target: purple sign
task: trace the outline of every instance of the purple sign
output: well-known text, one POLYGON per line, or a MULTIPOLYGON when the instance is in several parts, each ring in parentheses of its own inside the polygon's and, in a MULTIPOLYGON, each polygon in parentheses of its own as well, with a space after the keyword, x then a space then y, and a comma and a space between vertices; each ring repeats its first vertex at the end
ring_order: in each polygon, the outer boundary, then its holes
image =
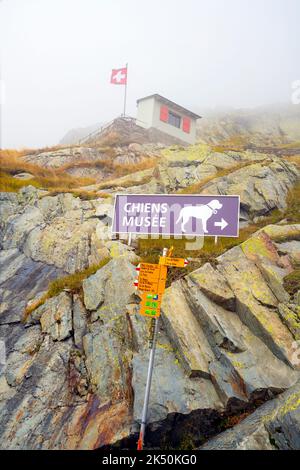
POLYGON ((159 194, 155 195, 141 194, 130 194, 128 195, 116 195, 114 210, 114 215, 112 229, 112 233, 128 233, 164 235, 178 235, 238 237, 239 233, 239 216, 240 200, 239 196, 231 195, 224 196, 216 195, 175 195, 159 194))

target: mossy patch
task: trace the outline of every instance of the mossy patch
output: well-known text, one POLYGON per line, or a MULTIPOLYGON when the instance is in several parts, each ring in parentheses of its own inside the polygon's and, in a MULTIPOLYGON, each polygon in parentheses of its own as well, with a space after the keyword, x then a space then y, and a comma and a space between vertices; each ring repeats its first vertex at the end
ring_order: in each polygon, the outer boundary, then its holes
POLYGON ((274 254, 269 250, 264 240, 258 237, 252 237, 246 241, 241 244, 241 247, 244 253, 247 257, 252 258, 259 256, 263 257, 264 258, 272 259, 274 258, 274 254))
POLYGON ((179 146, 175 146, 162 150, 161 154, 164 159, 170 161, 174 160, 175 161, 179 160, 182 161, 195 161, 199 160, 201 161, 209 155, 212 151, 208 145, 204 144, 195 144, 197 145, 192 145, 186 148, 180 148, 179 146))

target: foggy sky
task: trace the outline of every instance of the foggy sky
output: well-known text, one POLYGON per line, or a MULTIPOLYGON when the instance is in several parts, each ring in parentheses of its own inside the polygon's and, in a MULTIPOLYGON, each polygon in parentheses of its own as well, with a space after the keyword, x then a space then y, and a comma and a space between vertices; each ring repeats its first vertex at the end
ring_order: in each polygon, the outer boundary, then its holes
POLYGON ((111 69, 121 67, 129 62, 127 114, 136 116, 136 99, 153 93, 159 93, 201 114, 201 109, 218 106, 249 107, 277 102, 290 102, 291 83, 300 78, 300 0, 1 0, 0 8, 1 75, 5 85, 5 102, 2 106, 2 148, 42 146, 56 144, 69 129, 107 121, 122 113, 124 87, 109 84, 111 69))

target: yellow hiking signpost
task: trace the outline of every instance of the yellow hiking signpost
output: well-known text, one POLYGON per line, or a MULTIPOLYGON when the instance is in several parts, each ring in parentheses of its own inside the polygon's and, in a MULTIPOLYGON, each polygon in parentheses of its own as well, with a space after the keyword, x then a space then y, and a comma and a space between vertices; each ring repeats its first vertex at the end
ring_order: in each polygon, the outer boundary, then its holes
POLYGON ((137 266, 138 278, 134 282, 135 287, 141 291, 141 295, 140 314, 151 318, 151 326, 150 353, 145 393, 140 432, 137 448, 139 450, 143 449, 144 438, 147 419, 149 399, 154 361, 157 334, 158 330, 158 321, 160 314, 162 296, 165 289, 167 274, 167 267, 185 267, 189 262, 183 258, 174 258, 171 256, 173 252, 173 247, 170 249, 164 248, 163 254, 159 259, 159 264, 145 263, 141 263, 137 266))
POLYGON ((142 263, 138 266, 137 271, 139 272, 138 281, 136 286, 140 291, 147 292, 155 294, 160 294, 164 293, 167 274, 167 267, 159 264, 142 263))

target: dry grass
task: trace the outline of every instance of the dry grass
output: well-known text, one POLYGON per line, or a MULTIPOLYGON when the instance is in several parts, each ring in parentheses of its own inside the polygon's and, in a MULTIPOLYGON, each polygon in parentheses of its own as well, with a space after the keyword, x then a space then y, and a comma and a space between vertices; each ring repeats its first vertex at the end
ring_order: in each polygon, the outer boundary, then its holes
MULTIPOLYGON (((144 158, 141 162, 134 164, 121 164, 116 162, 111 158, 106 158, 102 160, 90 161, 80 161, 66 164, 58 168, 45 168, 35 164, 27 162, 21 157, 27 154, 29 150, 6 150, 0 152, 0 191, 10 192, 14 192, 25 186, 30 185, 40 188, 49 189, 55 192, 72 192, 76 193, 83 198, 92 198, 97 197, 97 193, 88 194, 88 191, 75 191, 76 188, 92 185, 96 183, 95 179, 90 177, 76 177, 67 173, 67 170, 74 168, 97 168, 103 170, 112 179, 128 175, 136 172, 154 167, 157 163, 157 159, 150 157, 144 158), (32 179, 20 180, 13 177, 24 172, 28 173, 32 175, 32 179)), ((129 181, 128 186, 133 185, 129 181)))
POLYGON ((298 155, 284 156, 283 158, 287 161, 292 163, 299 167, 300 167, 300 154, 298 155))
POLYGON ((287 291, 290 295, 295 295, 300 289, 300 265, 296 267, 294 271, 287 275, 284 279, 284 286, 287 291))
POLYGON ((63 188, 66 190, 77 188, 81 186, 87 186, 95 183, 94 178, 79 177, 73 177, 65 173, 59 169, 51 169, 42 167, 25 161, 18 156, 8 155, 1 154, 0 157, 0 191, 13 192, 19 190, 22 186, 32 185, 39 188, 50 189, 63 188), (17 180, 14 176, 24 172, 28 173, 32 175, 32 179, 22 180, 17 180))
POLYGON ((101 159, 92 161, 82 160, 68 163, 60 167, 59 170, 61 172, 65 172, 68 170, 76 168, 94 168, 102 170, 103 169, 113 170, 113 164, 112 160, 104 159, 101 159))
POLYGON ((18 149, 8 149, 0 150, 0 158, 8 159, 12 159, 24 156, 32 153, 36 151, 32 149, 28 149, 24 148, 25 149, 16 150, 18 149))
POLYGON ((28 306, 25 310, 24 314, 23 321, 26 321, 31 313, 37 308, 45 303, 49 299, 58 295, 64 290, 72 291, 70 292, 75 293, 80 293, 82 286, 83 280, 94 274, 109 262, 111 258, 104 258, 102 261, 89 267, 82 271, 62 277, 50 282, 48 288, 47 292, 40 298, 35 302, 28 306))
POLYGON ((296 141, 291 143, 280 145, 277 147, 284 149, 299 149, 300 147, 300 141, 296 141))
POLYGON ((157 159, 148 157, 137 163, 122 164, 114 161, 113 159, 109 158, 92 161, 86 161, 82 160, 77 162, 67 164, 59 168, 60 171, 64 172, 70 169, 77 168, 95 168, 103 170, 108 170, 115 177, 125 176, 131 173, 147 169, 152 168, 157 164, 157 159))
POLYGON ((0 170, 0 192, 16 192, 23 187, 29 185, 31 185, 35 187, 40 188, 41 186, 38 182, 33 179, 27 180, 22 180, 15 178, 4 172, 0 170))
POLYGON ((21 157, 28 155, 36 155, 41 153, 55 151, 60 150, 66 148, 71 148, 78 147, 78 145, 76 144, 70 144, 66 145, 61 145, 49 146, 42 148, 36 148, 32 149, 32 148, 11 149, 6 149, 0 150, 0 158, 2 157, 6 158, 21 157))
POLYGON ((99 198, 107 198, 111 196, 109 193, 102 192, 93 190, 75 189, 67 189, 58 187, 53 190, 49 191, 43 196, 41 197, 51 196, 55 196, 59 194, 65 193, 69 193, 73 195, 74 197, 78 197, 82 200, 93 200, 99 198))
POLYGON ((284 218, 286 218, 287 222, 290 223, 300 223, 300 182, 298 182, 292 189, 288 194, 286 201, 287 205, 287 207, 284 213, 284 218))
POLYGON ((117 164, 119 163, 114 164, 114 173, 116 177, 127 176, 125 175, 131 174, 135 172, 146 170, 152 168, 154 168, 157 164, 157 159, 152 157, 148 157, 138 163, 126 164, 117 164))
POLYGON ((217 145, 213 145, 211 146, 212 150, 216 152, 221 153, 228 151, 241 151, 245 149, 245 148, 249 143, 249 142, 245 136, 237 135, 236 135, 224 140, 217 145))

